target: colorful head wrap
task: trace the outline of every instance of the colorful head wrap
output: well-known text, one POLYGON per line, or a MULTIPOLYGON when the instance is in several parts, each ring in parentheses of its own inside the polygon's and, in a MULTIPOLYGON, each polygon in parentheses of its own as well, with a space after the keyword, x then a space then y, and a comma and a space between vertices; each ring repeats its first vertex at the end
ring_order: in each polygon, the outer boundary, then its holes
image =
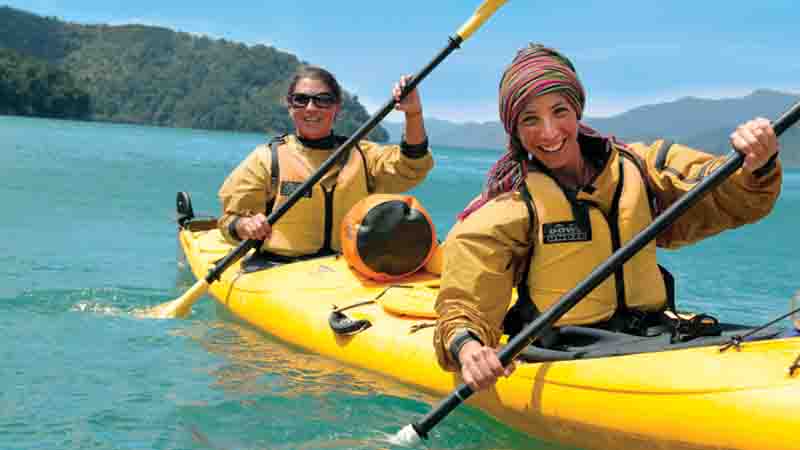
POLYGON ((520 50, 510 65, 505 71, 500 81, 499 92, 499 114, 507 133, 512 136, 515 132, 516 120, 530 98, 554 92, 561 92, 575 109, 580 120, 585 103, 585 93, 572 64, 567 58, 556 51, 538 44, 529 44, 529 46, 520 50))
POLYGON ((585 101, 585 92, 577 76, 574 66, 567 58, 555 50, 539 44, 530 44, 518 52, 514 59, 504 72, 499 85, 499 115, 508 136, 507 151, 488 172, 486 187, 480 198, 459 214, 458 219, 463 219, 499 194, 519 188, 527 175, 527 153, 522 147, 516 135, 516 121, 530 98, 558 91, 567 99, 577 112, 578 119, 581 119, 585 101))

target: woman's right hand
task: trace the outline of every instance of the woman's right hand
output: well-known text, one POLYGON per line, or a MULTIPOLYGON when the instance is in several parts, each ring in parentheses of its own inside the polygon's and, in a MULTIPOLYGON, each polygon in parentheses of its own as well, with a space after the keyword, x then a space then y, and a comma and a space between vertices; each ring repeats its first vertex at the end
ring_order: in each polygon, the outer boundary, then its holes
POLYGON ((238 235, 242 240, 256 239, 259 240, 266 240, 270 238, 272 230, 270 225, 266 217, 262 212, 253 216, 247 217, 241 217, 237 222, 235 227, 238 235))
POLYGON ((412 77, 411 75, 403 75, 397 83, 393 86, 392 95, 396 102, 395 109, 402 111, 407 115, 421 115, 422 111, 422 107, 420 97, 417 89, 410 91, 406 97, 401 100, 400 99, 401 94, 406 85, 411 81, 412 77))
POLYGON ((473 340, 463 345, 458 356, 461 367, 461 373, 463 381, 475 392, 488 388, 494 385, 500 376, 509 377, 515 369, 515 364, 512 362, 508 367, 504 368, 497 356, 497 351, 490 347, 485 346, 475 340, 473 340))
POLYGON ((744 171, 752 173, 766 165, 770 160, 779 150, 779 142, 770 122, 764 118, 759 117, 742 124, 730 135, 730 140, 732 145, 736 150, 745 155, 745 159, 742 167, 744 171))

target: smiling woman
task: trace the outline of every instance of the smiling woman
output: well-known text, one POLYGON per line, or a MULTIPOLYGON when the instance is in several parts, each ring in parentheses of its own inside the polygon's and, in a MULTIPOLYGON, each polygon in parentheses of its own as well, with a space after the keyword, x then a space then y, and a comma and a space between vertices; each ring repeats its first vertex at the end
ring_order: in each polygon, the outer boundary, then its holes
MULTIPOLYGON (((515 366, 503 367, 494 350, 503 333, 513 336, 554 304, 607 259, 725 162, 725 157, 718 157, 663 139, 648 145, 640 143, 626 144, 600 134, 580 123, 587 97, 572 63, 559 52, 536 43, 522 48, 500 78, 499 115, 508 136, 508 151, 489 172, 486 190, 461 213, 444 244, 444 268, 436 308, 439 315, 434 342, 441 367, 459 372, 473 391, 490 388, 500 376, 508 376, 515 366), (520 298, 509 311, 512 289, 520 298)), ((770 212, 781 188, 782 171, 777 158, 778 144, 774 129, 766 119, 757 118, 740 125, 731 135, 731 145, 745 157, 741 170, 682 215, 681 220, 649 242, 624 266, 586 295, 586 300, 561 315, 553 326, 590 326, 637 336, 647 335, 648 328, 660 322, 663 311, 676 309, 671 276, 656 262, 656 246, 674 249, 763 218, 770 212)))
POLYGON ((424 128, 420 98, 415 88, 401 99, 401 92, 411 78, 403 76, 393 88, 396 109, 405 112, 405 137, 401 145, 383 146, 362 140, 332 168, 309 193, 303 196, 278 224, 271 226, 266 216, 283 203, 345 142, 346 138, 335 134, 333 128, 341 109, 342 93, 340 85, 331 73, 319 67, 307 66, 300 69, 291 80, 286 98, 289 114, 295 128, 295 133, 277 137, 258 147, 229 175, 219 192, 224 212, 219 221, 220 232, 232 243, 251 239, 264 240, 259 252, 250 260, 273 264, 335 253, 341 250, 339 228, 345 213, 360 200, 373 193, 400 193, 412 188, 422 181, 433 165, 424 128))

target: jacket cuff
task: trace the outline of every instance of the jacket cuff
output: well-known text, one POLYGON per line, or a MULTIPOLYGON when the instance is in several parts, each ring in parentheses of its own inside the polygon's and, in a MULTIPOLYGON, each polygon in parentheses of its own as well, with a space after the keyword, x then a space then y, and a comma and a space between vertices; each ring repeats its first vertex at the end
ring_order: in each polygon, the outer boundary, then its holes
POLYGON ((227 228, 228 232, 231 237, 232 238, 237 241, 241 241, 242 240, 239 236, 237 231, 236 230, 236 226, 241 217, 236 217, 228 224, 227 228))
POLYGON ((401 152, 403 155, 411 159, 418 159, 423 157, 428 154, 429 150, 429 142, 427 136, 424 141, 418 144, 408 144, 405 140, 404 136, 400 144, 401 152))
POLYGON ((448 347, 451 359, 460 367, 460 363, 459 354, 464 345, 471 341, 476 341, 483 345, 483 343, 474 331, 467 329, 461 329, 453 336, 448 347))
POLYGON ((760 178, 766 175, 770 172, 777 167, 777 161, 778 153, 776 152, 768 161, 768 162, 758 169, 754 170, 753 174, 756 178, 760 178))

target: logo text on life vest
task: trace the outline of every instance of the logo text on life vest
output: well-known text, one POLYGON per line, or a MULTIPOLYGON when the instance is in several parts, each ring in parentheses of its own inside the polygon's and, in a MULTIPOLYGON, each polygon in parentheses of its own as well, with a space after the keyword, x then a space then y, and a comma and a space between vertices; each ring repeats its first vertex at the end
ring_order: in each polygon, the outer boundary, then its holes
POLYGON ((584 230, 576 221, 563 221, 543 224, 543 244, 550 244, 576 242, 583 242, 591 240, 591 229, 584 230))
MULTIPOLYGON (((289 196, 297 190, 304 183, 300 182, 295 182, 285 181, 281 183, 280 191, 280 195, 285 196, 289 196)), ((303 197, 310 198, 311 196, 311 190, 309 189, 304 193, 303 197)))

